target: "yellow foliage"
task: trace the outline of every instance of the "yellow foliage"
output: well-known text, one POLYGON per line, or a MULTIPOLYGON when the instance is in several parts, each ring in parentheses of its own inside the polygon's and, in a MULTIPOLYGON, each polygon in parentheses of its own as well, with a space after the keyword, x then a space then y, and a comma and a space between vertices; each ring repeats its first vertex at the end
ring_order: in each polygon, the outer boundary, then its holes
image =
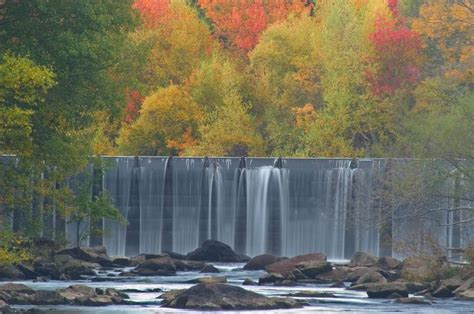
POLYGON ((160 89, 156 92, 145 98, 139 117, 135 122, 130 125, 123 125, 118 141, 119 149, 122 153, 137 155, 173 155, 180 154, 191 145, 195 144, 194 139, 198 123, 203 118, 203 112, 186 91, 181 87, 174 85, 160 89))

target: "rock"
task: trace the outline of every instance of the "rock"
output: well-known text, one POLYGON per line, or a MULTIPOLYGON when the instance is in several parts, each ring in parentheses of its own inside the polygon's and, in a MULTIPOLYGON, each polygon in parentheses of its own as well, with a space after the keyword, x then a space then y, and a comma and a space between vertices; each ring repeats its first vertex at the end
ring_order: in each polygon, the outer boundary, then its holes
POLYGON ((321 261, 325 262, 327 258, 325 254, 321 253, 313 253, 309 254, 300 255, 287 259, 276 262, 266 266, 265 270, 270 273, 279 273, 285 275, 289 273, 294 269, 295 269, 297 264, 304 262, 317 261, 321 261))
POLYGON ((344 282, 343 281, 339 281, 335 283, 331 285, 330 284, 330 288, 346 288, 346 286, 344 282))
POLYGON ((238 256, 240 260, 240 262, 245 263, 249 262, 251 259, 252 258, 244 254, 239 253, 238 256))
POLYGON ((433 304, 429 300, 422 298, 410 297, 407 297, 403 298, 397 298, 394 302, 394 303, 405 304, 425 305, 429 305, 433 304))
POLYGON ((130 267, 138 265, 138 263, 133 263, 135 262, 130 259, 125 257, 121 257, 113 259, 112 263, 119 266, 124 267, 130 267))
POLYGON ((97 295, 93 297, 81 297, 76 299, 76 303, 80 305, 89 306, 103 306, 110 305, 115 303, 112 297, 107 295, 97 295))
POLYGON ((159 298, 163 300, 163 302, 170 302, 176 298, 179 294, 187 290, 185 289, 174 289, 176 290, 171 290, 163 293, 157 298, 159 298))
POLYGON ((84 285, 73 285, 66 288, 58 289, 57 292, 68 301, 72 303, 78 302, 80 303, 84 302, 84 300, 89 298, 93 298, 97 296, 95 289, 88 287, 84 285), (81 301, 76 301, 79 300, 81 301))
POLYGON ((34 271, 40 275, 48 278, 59 279, 59 277, 61 273, 57 264, 54 262, 48 259, 44 258, 40 258, 35 261, 33 265, 34 271))
POLYGON ((142 263, 146 260, 144 255, 136 255, 138 256, 130 257, 130 262, 131 264, 136 266, 137 265, 142 263))
POLYGON ((214 240, 206 240, 201 247, 187 254, 186 257, 189 260, 203 261, 214 262, 242 262, 242 258, 238 254, 233 251, 231 247, 224 243, 214 240))
POLYGON ((30 304, 32 299, 35 292, 34 290, 23 284, 11 283, 0 285, 0 299, 10 304, 17 304, 21 305, 26 304, 30 304))
POLYGON ((356 283, 358 285, 368 283, 385 283, 387 282, 386 278, 379 273, 379 272, 374 271, 370 271, 366 273, 359 278, 356 283))
POLYGON ((372 284, 368 287, 367 292, 369 298, 384 298, 388 297, 391 293, 396 293, 403 297, 408 297, 408 291, 405 284, 398 282, 393 282, 391 283, 380 283, 372 284))
POLYGON ((374 284, 375 283, 364 283, 362 284, 354 284, 352 285, 348 288, 346 288, 350 290, 363 291, 367 291, 370 286, 374 284))
POLYGON ((200 273, 218 273, 220 272, 217 268, 210 264, 207 264, 207 265, 203 267, 200 271, 200 273))
POLYGON ((389 256, 384 256, 377 259, 377 266, 385 270, 394 270, 398 269, 402 266, 402 262, 396 259, 389 256))
POLYGON ((186 255, 181 254, 179 253, 168 251, 164 251, 163 253, 168 255, 169 256, 174 260, 186 260, 186 255))
POLYGON ((57 305, 66 304, 67 302, 66 298, 64 297, 56 291, 49 291, 41 290, 36 292, 31 300, 31 304, 36 305, 57 305))
POLYGON ((390 299, 399 299, 403 298, 403 296, 395 292, 390 294, 385 298, 390 299))
POLYGON ((364 275, 368 273, 377 271, 380 269, 376 268, 362 267, 361 268, 357 268, 353 271, 349 273, 348 274, 345 280, 346 281, 352 282, 356 282, 364 275))
POLYGON ((285 279, 294 280, 304 280, 309 279, 302 271, 301 269, 295 268, 290 273, 285 276, 287 278, 285 279))
POLYGON ((474 289, 469 289, 467 290, 466 290, 456 294, 456 299, 459 300, 474 301, 474 289))
POLYGON ((376 265, 377 263, 377 258, 374 256, 364 252, 356 252, 355 254, 348 265, 350 267, 363 266, 367 267, 376 265))
POLYGON ((59 255, 68 255, 76 259, 84 261, 93 263, 97 263, 103 266, 114 266, 111 258, 107 254, 105 246, 97 246, 95 247, 89 247, 71 248, 62 250, 57 253, 59 255))
POLYGON ((99 266, 93 263, 85 262, 87 261, 73 259, 73 260, 67 262, 67 263, 63 264, 61 268, 63 273, 69 278, 75 280, 81 279, 85 276, 95 276, 97 273, 93 270, 99 266))
POLYGON ((163 301, 162 305, 166 307, 186 309, 207 310, 254 310, 277 309, 300 308, 303 306, 293 299, 285 298, 270 298, 244 289, 240 287, 224 284, 212 284, 206 285, 198 284, 184 291, 177 292, 172 296, 166 296, 163 301))
POLYGON ((346 269, 348 268, 346 267, 333 267, 332 271, 327 272, 317 275, 315 279, 316 279, 322 282, 332 282, 347 281, 347 280, 349 273, 346 269))
POLYGON ((224 276, 213 276, 209 277, 203 277, 187 281, 187 283, 200 284, 211 284, 226 283, 227 281, 226 277, 224 276))
POLYGON ((249 278, 247 278, 243 281, 242 285, 258 285, 258 283, 249 278))
POLYGON ((332 268, 331 264, 325 261, 309 261, 305 262, 297 263, 296 268, 299 270, 307 277, 310 278, 314 278, 318 275, 332 270, 332 268))
POLYGON ((446 268, 446 265, 440 261, 440 260, 430 256, 413 256, 407 258, 402 262, 401 271, 401 277, 406 280, 411 281, 424 282, 433 281, 439 278, 443 273, 446 268))
POLYGON ((133 271, 135 273, 142 276, 171 276, 176 274, 176 268, 172 260, 169 256, 165 256, 161 257, 148 260, 137 266, 133 271))
MULTIPOLYGON (((129 296, 125 293, 114 288, 107 288, 106 290, 105 288, 104 294, 110 296, 114 298, 129 299, 129 296)), ((161 292, 161 289, 158 289, 158 292, 161 292)), ((155 292, 157 291, 152 291, 155 292)))
POLYGON ((472 277, 467 280, 459 287, 455 290, 454 291, 454 292, 456 299, 461 300, 474 300, 474 277, 472 277))
POLYGON ((24 273, 19 270, 17 266, 11 265, 2 265, 4 266, 0 266, 0 280, 18 280, 25 279, 25 277, 24 273))
POLYGON ((8 304, 2 300, 0 300, 0 313, 7 313, 11 310, 8 304))
POLYGON ((275 256, 270 254, 262 254, 257 256, 256 256, 246 263, 244 267, 242 267, 246 270, 264 270, 266 266, 277 262, 281 260, 281 258, 275 256))
POLYGON ((177 260, 173 260, 174 265, 175 263, 176 271, 199 271, 204 268, 207 264, 205 262, 199 261, 195 261, 177 260))
POLYGON ((406 286, 409 293, 413 294, 426 289, 431 288, 429 283, 410 282, 404 282, 405 286, 406 286))
POLYGON ((296 297, 315 298, 320 298, 335 297, 335 295, 331 293, 326 292, 314 291, 300 291, 298 292, 285 295, 287 296, 292 297, 296 297))
POLYGON ((446 280, 441 281, 441 283, 439 287, 432 293, 433 296, 439 298, 449 297, 453 297, 454 295, 454 291, 458 288, 464 283, 461 278, 457 277, 453 277, 446 280))
POLYGON ((284 280, 285 278, 284 276, 278 273, 269 273, 259 279, 258 284, 261 285, 272 284, 280 282, 284 280))
POLYGON ((16 267, 24 274, 25 279, 35 279, 40 276, 37 272, 35 272, 33 268, 31 266, 23 265, 25 264, 20 264, 16 267))

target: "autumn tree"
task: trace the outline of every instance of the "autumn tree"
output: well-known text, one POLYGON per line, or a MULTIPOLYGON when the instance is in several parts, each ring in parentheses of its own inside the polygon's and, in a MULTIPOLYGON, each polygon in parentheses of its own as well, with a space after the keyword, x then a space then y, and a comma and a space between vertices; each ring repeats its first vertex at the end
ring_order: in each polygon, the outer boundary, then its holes
POLYGON ((197 131, 197 126, 203 115, 201 108, 194 102, 189 93, 179 86, 175 85, 171 85, 168 87, 159 89, 154 93, 146 97, 140 111, 140 115, 136 121, 129 125, 124 125, 120 132, 120 135, 117 141, 121 153, 132 155, 178 155, 189 147, 194 145, 197 131))
POLYGON ((304 0, 242 0, 234 0, 230 1, 226 0, 199 0, 199 4, 215 27, 214 34, 223 44, 226 48, 246 54, 258 43, 260 34, 271 24, 285 19, 291 13, 299 14, 304 13, 308 14, 311 8, 311 2, 304 0))

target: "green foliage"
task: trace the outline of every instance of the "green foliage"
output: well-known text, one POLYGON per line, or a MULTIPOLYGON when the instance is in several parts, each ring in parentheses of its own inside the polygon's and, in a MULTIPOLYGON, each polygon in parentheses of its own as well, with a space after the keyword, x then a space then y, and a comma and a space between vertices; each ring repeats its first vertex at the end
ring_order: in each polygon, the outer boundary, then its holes
POLYGON ((6 231, 0 231, 0 265, 18 264, 27 261, 31 259, 28 248, 32 245, 29 239, 20 235, 16 234, 6 231))

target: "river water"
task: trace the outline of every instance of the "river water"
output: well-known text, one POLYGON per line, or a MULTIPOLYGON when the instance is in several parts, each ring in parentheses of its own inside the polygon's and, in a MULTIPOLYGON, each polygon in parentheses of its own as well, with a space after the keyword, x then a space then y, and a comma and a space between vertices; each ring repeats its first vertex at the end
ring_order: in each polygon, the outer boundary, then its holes
MULTIPOLYGON (((42 290, 53 290, 71 285, 80 283, 97 288, 136 289, 145 292, 137 293, 128 293, 130 300, 142 304, 130 305, 117 305, 102 307, 54 306, 34 306, 49 313, 111 313, 117 314, 134 313, 181 313, 185 312, 198 313, 210 313, 197 311, 187 311, 160 307, 160 298, 161 292, 146 292, 147 290, 159 288, 165 291, 192 287, 187 281, 201 277, 213 275, 226 276, 228 283, 240 286, 245 278, 256 280, 266 273, 262 271, 246 271, 241 269, 244 264, 225 264, 213 263, 222 272, 218 274, 202 274, 195 272, 178 272, 176 276, 168 277, 138 277, 126 278, 117 276, 123 269, 112 270, 98 274, 95 278, 79 281, 56 281, 42 282, 18 281, 35 289, 42 290)), ((331 288, 327 285, 321 284, 307 284, 289 287, 259 286, 242 286, 246 289, 268 296, 275 297, 282 296, 300 291, 307 291, 330 292, 336 297, 324 298, 302 298, 308 305, 301 309, 264 311, 226 311, 222 313, 343 313, 347 312, 355 313, 474 313, 474 304, 470 302, 451 299, 439 299, 434 301, 432 305, 409 305, 395 304, 392 300, 382 299, 368 299, 366 292, 348 290, 341 288, 331 288)), ((19 306, 18 308, 30 308, 27 306, 19 306)))

